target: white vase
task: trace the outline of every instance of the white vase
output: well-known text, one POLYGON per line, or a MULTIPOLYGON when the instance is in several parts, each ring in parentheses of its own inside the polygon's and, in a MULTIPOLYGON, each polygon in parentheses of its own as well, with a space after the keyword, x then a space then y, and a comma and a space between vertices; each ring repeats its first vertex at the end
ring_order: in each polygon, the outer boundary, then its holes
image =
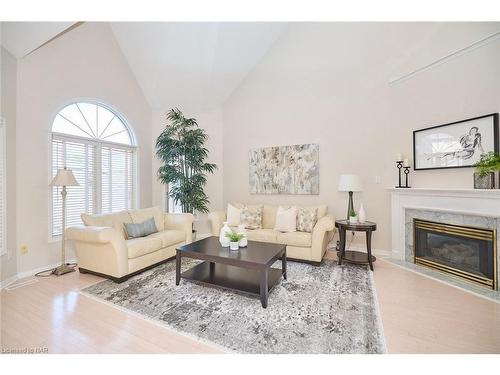
POLYGON ((350 216, 349 219, 349 223, 352 224, 357 224, 358 222, 358 217, 356 216, 350 216))
POLYGON ((222 247, 226 247, 230 246, 230 242, 228 238, 226 237, 226 233, 231 232, 231 230, 228 225, 228 222, 224 222, 220 232, 219 240, 222 246, 222 247))
POLYGON ((359 210, 358 214, 358 218, 360 223, 364 223, 366 220, 366 213, 363 204, 361 204, 359 210))
POLYGON ((239 247, 245 247, 248 245, 248 241, 246 235, 246 231, 244 225, 239 224, 237 232, 238 234, 242 234, 244 236, 239 242, 239 247))
POLYGON ((238 250, 239 248, 239 242, 230 242, 230 250, 238 250))

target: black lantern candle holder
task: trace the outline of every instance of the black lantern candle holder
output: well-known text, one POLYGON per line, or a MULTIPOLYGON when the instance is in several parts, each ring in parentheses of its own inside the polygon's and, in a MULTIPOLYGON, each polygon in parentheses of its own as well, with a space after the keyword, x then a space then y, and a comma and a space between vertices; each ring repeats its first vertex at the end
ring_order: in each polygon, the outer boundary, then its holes
POLYGON ((403 161, 396 161, 396 163, 398 170, 398 186, 395 187, 397 188, 402 188, 402 175, 403 161))
POLYGON ((409 166, 405 166, 404 168, 405 180, 405 184, 404 188, 410 188, 409 184, 408 183, 408 179, 409 171, 410 167, 409 166))
POLYGON ((410 172, 410 167, 408 166, 403 166, 403 161, 396 161, 396 165, 398 170, 398 186, 395 187, 398 188, 410 188, 409 183, 409 178, 408 176, 410 172), (403 186, 402 181, 403 173, 405 177, 405 183, 403 186))

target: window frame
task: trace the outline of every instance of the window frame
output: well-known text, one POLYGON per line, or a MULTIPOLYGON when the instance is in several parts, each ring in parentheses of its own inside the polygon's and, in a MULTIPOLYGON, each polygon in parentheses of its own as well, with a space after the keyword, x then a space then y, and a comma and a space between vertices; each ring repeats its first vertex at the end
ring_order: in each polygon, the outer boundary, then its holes
MULTIPOLYGON (((59 108, 52 118, 48 140, 49 161, 48 166, 48 170, 49 184, 52 179, 53 155, 53 139, 71 142, 75 142, 87 144, 94 147, 94 160, 96 185, 95 190, 94 204, 95 214, 102 214, 102 149, 103 145, 121 149, 132 152, 135 171, 132 180, 132 188, 131 209, 138 207, 139 197, 139 147, 137 144, 135 135, 130 125, 123 115, 113 107, 97 100, 87 99, 78 99, 67 102, 59 108), (129 135, 131 141, 131 145, 101 140, 96 138, 92 138, 52 131, 52 126, 57 115, 67 106, 79 103, 85 103, 92 104, 103 107, 113 113, 124 125, 129 135)), ((62 234, 57 235, 53 235, 53 188, 51 187, 48 193, 49 218, 48 223, 48 239, 49 243, 60 241, 62 234)))

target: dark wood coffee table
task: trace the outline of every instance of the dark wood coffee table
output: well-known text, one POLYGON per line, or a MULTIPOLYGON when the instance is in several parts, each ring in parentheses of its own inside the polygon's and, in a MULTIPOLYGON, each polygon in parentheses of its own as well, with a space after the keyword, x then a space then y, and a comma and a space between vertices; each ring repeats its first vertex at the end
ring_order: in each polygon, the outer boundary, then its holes
POLYGON ((181 278, 210 285, 214 285, 255 295, 260 295, 262 306, 267 307, 269 291, 279 282, 281 276, 286 279, 286 267, 287 263, 286 254, 286 245, 252 241, 248 241, 248 246, 237 251, 230 251, 228 247, 223 249, 217 237, 208 237, 176 249, 176 285, 179 285, 181 278), (204 260, 204 261, 181 274, 181 257, 204 260), (272 268, 271 265, 281 257, 282 261, 282 269, 272 268))

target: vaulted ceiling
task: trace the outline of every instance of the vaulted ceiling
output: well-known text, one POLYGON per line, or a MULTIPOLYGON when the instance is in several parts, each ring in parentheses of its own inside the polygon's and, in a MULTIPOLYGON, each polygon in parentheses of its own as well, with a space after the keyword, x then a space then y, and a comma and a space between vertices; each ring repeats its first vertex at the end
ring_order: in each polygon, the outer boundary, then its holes
MULTIPOLYGON (((287 27, 285 23, 265 23, 261 22, 247 23, 213 22, 111 22, 111 29, 130 67, 152 108, 162 110, 176 106, 180 106, 191 113, 215 108, 221 105, 250 71, 260 60, 287 27)), ((36 49, 79 24, 59 22, 14 22, 2 24, 2 43, 16 58, 22 58, 36 49)))
POLYGON ((281 23, 132 23, 111 23, 111 27, 120 46, 146 97, 153 108, 164 109, 181 104, 186 110, 195 111, 214 108, 222 104, 282 33, 286 25, 281 23))

